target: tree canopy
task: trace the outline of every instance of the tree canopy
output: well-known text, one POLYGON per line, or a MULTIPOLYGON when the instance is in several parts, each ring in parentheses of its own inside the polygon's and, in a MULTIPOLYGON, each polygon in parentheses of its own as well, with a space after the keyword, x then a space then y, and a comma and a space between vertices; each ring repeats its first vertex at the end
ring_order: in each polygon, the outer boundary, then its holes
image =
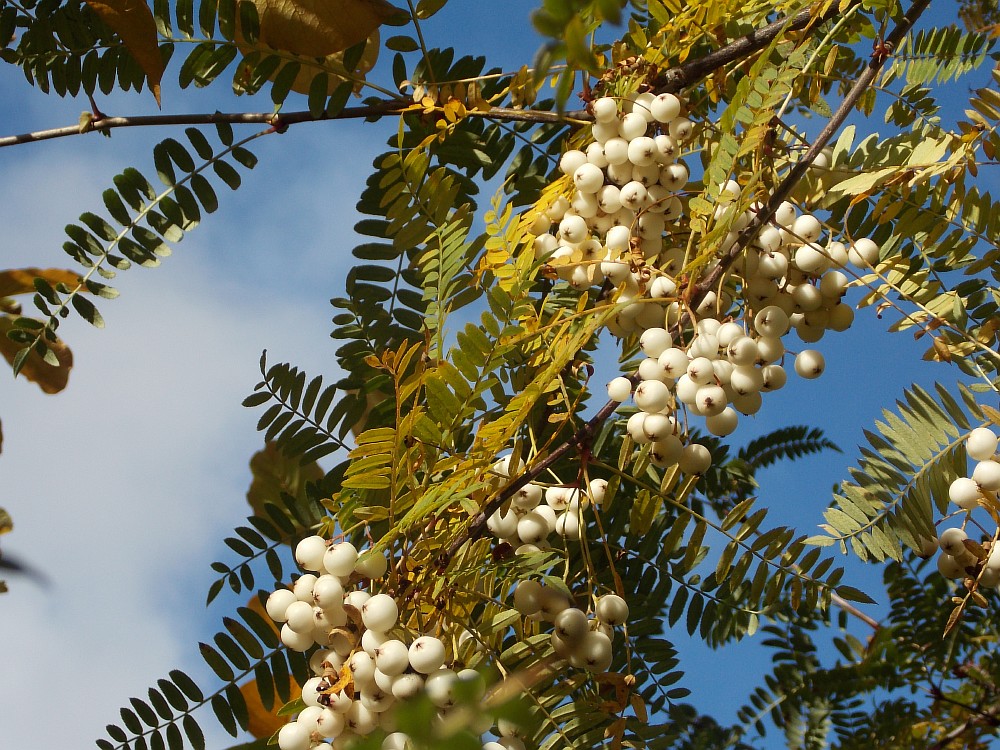
MULTIPOLYGON (((253 176, 260 139, 291 138, 309 122, 355 119, 393 124, 358 201, 351 267, 331 303, 337 368, 319 374, 261 355, 258 382, 242 403, 257 412, 264 445, 251 460, 250 515, 229 537, 207 597, 241 602, 199 652, 218 680, 206 686, 175 669, 111 717, 101 749, 206 747, 205 723, 216 721, 238 741, 290 750, 337 748, 598 748, 792 747, 987 748, 1000 723, 996 587, 1000 586, 1000 349, 1000 209, 989 190, 1000 147, 996 3, 877 0, 631 0, 546 0, 531 18, 545 43, 516 71, 456 52, 458 30, 432 29, 447 0, 327 0, 65 0, 0 0, 0 58, 42 94, 86 98, 90 107, 74 125, 0 138, 0 148, 163 125, 174 132, 151 146, 152 168, 127 167, 94 197, 94 207, 65 228, 69 267, 0 270, 0 348, 15 374, 54 394, 66 388, 73 357, 59 327, 70 316, 98 326, 135 266, 155 268, 253 176), (872 376, 900 381, 821 517, 801 528, 772 503, 758 480, 762 469, 839 448, 823 431, 826 411, 851 408, 847 395, 823 393, 824 344, 854 324, 914 338, 940 370, 932 388, 906 381, 906 367, 857 351, 858 389, 872 376), (688 699, 679 634, 717 650, 756 637, 773 658, 732 723, 688 699), (268 111, 182 113, 161 87, 174 74, 181 88, 225 89, 274 104, 268 111), (789 380, 817 380, 796 420, 747 440, 737 440, 789 380), (162 115, 106 115, 100 101, 117 90, 153 96, 162 115), (852 580, 844 560, 879 566, 883 590, 852 580), (875 595, 889 603, 880 617, 867 608, 875 595)), ((799 481, 813 495, 827 492, 803 471, 799 481)), ((14 527, 0 508, 0 534, 14 527)))

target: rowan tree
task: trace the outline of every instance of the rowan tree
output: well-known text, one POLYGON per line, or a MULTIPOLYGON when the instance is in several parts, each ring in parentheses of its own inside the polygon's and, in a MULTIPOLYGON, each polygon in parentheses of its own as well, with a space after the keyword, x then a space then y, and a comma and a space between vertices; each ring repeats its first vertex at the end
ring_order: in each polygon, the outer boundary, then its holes
MULTIPOLYGON (((986 747, 1000 722, 995 588, 1000 584, 1000 461, 997 457, 1000 209, 987 189, 1000 145, 995 3, 878 0, 547 1, 532 18, 548 42, 517 72, 494 69, 485 57, 459 57, 433 18, 447 2, 216 0, 143 3, 138 0, 0 1, 1 56, 42 93, 89 97, 91 109, 73 126, 0 139, 0 146, 167 124, 179 132, 151 147, 156 176, 126 168, 66 233, 72 269, 19 269, 0 273, 4 354, 15 372, 54 392, 64 388, 71 359, 57 328, 70 314, 103 325, 95 299, 113 299, 132 265, 153 266, 251 176, 258 138, 291 138, 308 123, 359 118, 393 125, 359 200, 355 262, 333 307, 339 377, 260 359, 260 381, 243 403, 257 410, 266 447, 254 459, 263 480, 250 493, 253 514, 225 542, 236 557, 216 564, 209 602, 227 588, 247 599, 201 653, 221 682, 202 687, 177 670, 125 707, 101 748, 205 746, 201 723, 214 717, 237 738, 244 732, 283 748, 620 748, 755 747, 781 734, 792 747, 986 747), (794 528, 757 491, 762 468, 834 447, 822 431, 823 410, 802 408, 802 420, 736 447, 729 436, 791 378, 812 380, 822 400, 823 339, 853 325, 879 326, 924 341, 941 374, 933 390, 902 383, 814 530, 794 528), (681 628, 715 650, 754 636, 773 651, 774 664, 730 727, 685 700, 683 661, 670 636, 681 628), (114 116, 101 111, 100 98, 117 89, 160 93, 160 80, 176 71, 180 85, 270 93, 274 111, 190 115, 114 116), (865 612, 872 594, 844 581, 844 554, 882 567, 889 606, 880 620, 865 612), (32 294, 30 314, 16 299, 32 294)), ((872 368, 891 378, 874 352, 858 352, 859 388, 872 368)))

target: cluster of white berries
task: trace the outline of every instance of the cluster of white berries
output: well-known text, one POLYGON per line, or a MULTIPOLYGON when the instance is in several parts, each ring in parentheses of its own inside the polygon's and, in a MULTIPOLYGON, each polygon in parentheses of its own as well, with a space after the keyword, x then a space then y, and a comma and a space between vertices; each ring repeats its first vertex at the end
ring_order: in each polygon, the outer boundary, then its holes
MULTIPOLYGON (((582 512, 591 504, 600 505, 603 501, 607 487, 607 481, 603 479, 590 480, 586 492, 577 487, 554 486, 544 487, 536 483, 528 483, 514 494, 510 502, 493 513, 487 520, 487 528, 495 537, 509 544, 517 553, 528 553, 548 548, 551 534, 570 540, 578 540, 581 534, 582 512)), ((493 473, 498 477, 506 479, 511 477, 510 456, 497 460, 493 467, 493 473)), ((520 460, 514 475, 524 470, 524 463, 520 460)))
POLYGON ((627 603, 618 595, 606 594, 597 599, 593 613, 589 614, 578 608, 571 606, 571 601, 563 592, 534 580, 526 580, 518 583, 513 595, 514 606, 524 617, 553 624, 550 641, 556 655, 568 662, 571 666, 594 673, 606 672, 610 668, 613 658, 614 627, 625 625, 629 612, 627 603))
MULTIPOLYGON (((965 444, 967 456, 977 463, 970 477, 961 477, 953 481, 949 488, 949 499, 962 509, 970 512, 986 501, 995 508, 1000 487, 1000 457, 997 453, 999 438, 990 428, 980 427, 972 430, 966 439, 965 444)), ((938 543, 941 552, 937 560, 938 571, 945 577, 954 579, 971 577, 978 580, 979 586, 990 588, 1000 587, 1000 544, 967 542, 968 536, 963 528, 954 527, 945 529, 939 534, 938 543), (975 554, 977 548, 986 551, 986 557, 975 554)))
MULTIPOLYGON (((455 703, 455 686, 460 682, 471 683, 480 695, 486 688, 479 673, 472 669, 452 669, 444 665, 455 664, 444 641, 438 637, 413 633, 400 622, 399 609, 392 595, 370 592, 362 587, 386 575, 388 564, 383 554, 360 555, 350 542, 331 544, 318 535, 301 540, 295 550, 296 561, 307 573, 297 578, 292 588, 279 588, 268 597, 265 607, 268 615, 281 624, 281 641, 291 649, 302 652, 319 645, 308 661, 314 676, 303 685, 302 699, 306 707, 278 733, 279 750, 339 749, 379 728, 389 733, 382 745, 384 750, 403 750, 406 738, 394 727, 393 703, 424 693, 443 713, 455 703)), ((460 647, 472 636, 463 630, 456 640, 460 647)))
MULTIPOLYGON (((574 184, 573 199, 559 198, 531 226, 535 256, 553 266, 558 276, 580 290, 607 281, 622 288, 617 298, 620 310, 608 326, 618 336, 638 335, 646 359, 640 366, 635 393, 628 378, 618 378, 609 385, 609 396, 623 402, 632 394, 639 412, 629 423, 629 432, 638 443, 653 443, 652 460, 658 467, 679 464, 686 473, 703 473, 712 462, 704 446, 684 444, 676 415, 680 408, 705 419, 708 431, 721 437, 736 429, 739 414, 753 415, 761 406, 761 393, 781 388, 786 381, 783 336, 793 330, 804 343, 817 342, 827 330, 844 331, 853 323, 853 309, 841 301, 850 280, 842 270, 848 263, 867 268, 879 262, 880 247, 865 237, 848 245, 835 241, 821 242, 824 227, 814 215, 799 212, 793 204, 784 202, 729 271, 719 292, 709 291, 692 314, 696 324, 673 339, 670 333, 685 312, 678 298, 677 276, 685 259, 685 250, 673 246, 671 227, 687 215, 683 189, 690 173, 678 157, 692 134, 692 122, 682 115, 683 102, 672 94, 643 94, 624 100, 627 112, 621 114, 616 99, 607 96, 593 101, 594 141, 584 150, 569 150, 561 156, 560 169, 574 184), (646 267, 636 267, 640 255, 646 267), (734 310, 733 297, 742 301, 734 310)), ((822 354, 806 349, 795 355, 795 371, 804 378, 817 378, 826 367, 822 354)), ((756 202, 734 220, 721 250, 728 253, 762 206, 756 202)), ((721 187, 715 206, 716 219, 725 216, 740 197, 741 187, 732 179, 721 187)))

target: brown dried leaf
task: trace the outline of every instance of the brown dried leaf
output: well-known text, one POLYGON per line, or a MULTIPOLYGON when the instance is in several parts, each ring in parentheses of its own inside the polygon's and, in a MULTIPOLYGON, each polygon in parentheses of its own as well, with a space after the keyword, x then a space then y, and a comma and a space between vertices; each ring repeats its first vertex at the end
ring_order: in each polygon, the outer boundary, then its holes
MULTIPOLYGON (((246 730, 256 738, 269 738, 288 722, 288 717, 276 714, 281 707, 281 701, 277 699, 271 711, 266 710, 261 702, 255 679, 241 685, 240 691, 246 703, 249 719, 246 730)), ((288 678, 291 691, 290 696, 293 700, 301 695, 301 690, 290 674, 288 678)))
POLYGON ((23 294, 31 294, 35 292, 34 279, 41 278, 53 285, 61 283, 68 284, 71 288, 78 286, 80 282, 80 275, 70 270, 53 268, 45 269, 31 267, 19 269, 12 269, 0 271, 0 297, 13 296, 23 294))
POLYGON ((285 51, 302 57, 323 58, 347 49, 370 37, 386 20, 399 13, 399 9, 384 0, 252 0, 257 9, 259 20, 259 43, 272 49, 285 51))
POLYGON ((337 680, 330 685, 330 687, 320 691, 325 694, 332 695, 339 693, 343 690, 348 689, 353 690, 353 675, 348 661, 341 666, 337 680))
MULTIPOLYGON (((312 80, 321 70, 328 74, 328 96, 349 76, 362 80, 377 60, 380 46, 379 28, 386 20, 402 11, 384 0, 252 0, 257 9, 259 21, 259 39, 253 43, 247 42, 238 27, 235 40, 244 56, 260 51, 276 50, 313 60, 321 60, 320 66, 304 65, 291 86, 291 90, 304 94, 309 93, 312 80), (345 50, 365 40, 367 44, 354 70, 345 70, 343 63, 345 50)), ((280 65, 270 77, 273 81, 285 65, 280 65)), ((355 92, 361 88, 357 83, 355 92)))
MULTIPOLYGON (((37 352, 32 351, 25 361, 20 372, 28 381, 35 382, 46 394, 58 393, 66 387, 73 362, 72 351, 60 340, 46 343, 60 362, 59 367, 47 364, 37 352)), ((7 332, 13 328, 13 317, 6 315, 0 315, 0 353, 12 366, 15 356, 24 346, 7 338, 7 332)))
MULTIPOLYGON (((273 501, 282 493, 286 493, 296 498, 301 504, 305 504, 305 487, 308 482, 320 479, 325 474, 315 461, 302 467, 297 460, 289 458, 280 452, 274 443, 269 443, 250 458, 250 467, 253 479, 247 494, 247 500, 256 515, 266 516, 264 505, 265 501, 273 501)), ((288 513, 289 519, 298 526, 296 519, 288 513)))
POLYGON ((149 87, 159 107, 160 101, 160 82, 164 68, 163 62, 159 52, 155 22, 151 10, 143 0, 84 0, 100 18, 117 33, 125 46, 135 59, 146 75, 149 87))
POLYGON ((943 633, 942 638, 946 637, 959 621, 965 606, 964 599, 954 608, 949 617, 943 633))

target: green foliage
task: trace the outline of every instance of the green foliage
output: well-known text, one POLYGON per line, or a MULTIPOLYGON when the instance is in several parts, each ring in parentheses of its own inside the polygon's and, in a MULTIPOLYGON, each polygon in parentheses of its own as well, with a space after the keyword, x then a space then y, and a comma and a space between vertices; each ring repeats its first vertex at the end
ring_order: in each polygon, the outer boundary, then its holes
MULTIPOLYGON (((454 634, 465 627, 474 643, 453 650, 455 664, 477 670, 491 681, 484 703, 466 695, 452 733, 444 735, 426 698, 406 705, 398 719, 419 746, 477 747, 474 712, 509 713, 529 747, 736 747, 776 729, 791 747, 905 747, 960 738, 973 747, 995 722, 1000 666, 995 657, 994 603, 967 577, 960 597, 913 555, 935 539, 952 480, 967 473, 964 438, 995 415, 974 394, 998 389, 998 205, 974 178, 1000 153, 1000 99, 993 84, 973 91, 963 121, 941 106, 940 85, 974 74, 993 58, 993 31, 937 28, 910 35, 897 51, 866 46, 904 21, 896 3, 805 3, 545 1, 533 23, 548 39, 534 67, 508 75, 450 49, 428 48, 422 26, 445 2, 423 0, 389 23, 412 24, 411 31, 385 35, 396 93, 365 77, 379 50, 364 41, 325 58, 262 46, 258 6, 233 0, 155 2, 153 11, 166 61, 179 46, 187 50, 177 72, 181 87, 212 85, 229 71, 237 93, 268 91, 276 108, 300 93, 312 119, 335 118, 363 87, 382 93, 362 113, 398 116, 398 129, 377 159, 357 206, 359 243, 333 318, 339 381, 260 358, 261 379, 242 403, 261 410, 257 426, 270 452, 259 453, 251 516, 223 541, 236 559, 216 562, 207 600, 255 590, 266 568, 268 585, 284 586, 289 546, 310 533, 347 539, 392 558, 385 584, 408 610, 399 627, 454 634), (868 289, 862 303, 898 312, 890 328, 929 339, 928 358, 953 363, 977 385, 911 387, 865 436, 868 443, 825 514, 824 534, 808 538, 789 526, 773 525, 758 470, 838 447, 815 425, 780 428, 736 450, 686 424, 695 411, 673 408, 674 428, 712 455, 710 469, 663 467, 655 445, 625 426, 632 408, 594 404, 593 365, 612 348, 628 364, 639 346, 620 320, 629 304, 669 270, 674 292, 642 303, 680 341, 690 338, 708 292, 717 295, 719 319, 742 321, 754 314, 744 257, 762 207, 786 197, 821 216, 833 237, 875 239, 880 257, 853 282, 868 289), (556 119, 582 80, 582 99, 684 88, 685 114, 700 123, 681 157, 701 167, 681 195, 687 219, 668 230, 670 243, 684 246, 676 269, 656 265, 669 246, 627 248, 631 276, 619 290, 614 282, 566 285, 568 262, 595 271, 612 260, 565 242, 562 261, 535 248, 539 225, 553 232, 550 211, 574 189, 555 167, 563 151, 588 144, 589 122, 556 119), (511 606, 513 591, 525 580, 540 581, 586 612, 602 594, 627 595, 630 614, 605 673, 567 666, 545 624, 511 606), (775 663, 729 728, 685 705, 684 658, 670 637, 681 631, 715 649, 757 634, 775 663), (515 552, 519 537, 487 538, 488 525, 532 482, 544 491, 569 490, 579 501, 552 542, 515 552), (818 167, 793 186, 809 141, 791 117, 833 117, 833 102, 851 91, 859 96, 837 112, 873 113, 887 95, 888 138, 844 128, 818 167), (872 601, 821 548, 835 544, 862 559, 885 563, 889 613, 878 623, 853 605, 872 601), (871 88, 856 92, 855 79, 886 62, 871 88), (699 69, 699 59, 735 47, 734 56, 699 69), (770 36, 755 34, 780 14, 788 25, 770 36), (742 189, 727 208, 721 189, 732 178, 742 189), (609 483, 602 501, 587 496, 594 479, 609 483), (609 45, 599 36, 621 20, 621 39, 609 45), (501 184, 482 211, 479 191, 501 184), (537 99, 548 80, 555 98, 537 99), (926 682, 929 700, 910 694, 926 682)), ((219 203, 219 182, 235 191, 256 160, 245 144, 288 124, 278 118, 269 130, 239 141, 221 124, 213 140, 194 127, 153 147, 153 161, 163 190, 129 167, 103 195, 104 209, 68 226, 65 250, 85 270, 78 286, 34 282, 41 322, 20 316, 10 338, 22 345, 15 373, 32 351, 53 363, 56 329, 71 310, 99 328, 104 320, 89 296, 116 297, 106 281, 135 264, 152 268, 219 203)), ((284 647, 273 624, 259 613, 265 590, 199 649, 221 686, 208 693, 178 671, 124 708, 100 748, 205 746, 194 712, 206 705, 234 738, 250 727, 253 712, 239 686, 252 680, 264 712, 297 713, 290 677, 301 685, 311 675, 306 655, 284 647)), ((40 89, 62 95, 142 88, 143 71, 86 5, 73 1, 0 4, 0 57, 40 89)), ((994 538, 967 545, 978 571, 994 538)), ((990 19, 996 8, 964 5, 967 18, 990 19)), ((789 272, 780 284, 809 283, 789 272)))
POLYGON ((165 188, 159 191, 136 169, 129 167, 113 179, 114 185, 102 193, 107 217, 88 211, 80 216, 80 224, 68 224, 63 250, 84 269, 79 283, 75 285, 60 283, 54 286, 42 279, 36 279, 33 302, 43 317, 42 321, 20 315, 7 337, 23 346, 14 361, 14 373, 20 370, 30 352, 35 351, 51 364, 59 365, 51 344, 57 340, 56 332, 60 323, 72 310, 97 328, 105 325, 97 308, 83 293, 113 300, 119 293, 114 287, 96 280, 95 275, 109 281, 135 264, 145 267, 155 267, 172 252, 170 245, 178 242, 201 221, 203 213, 213 213, 219 205, 216 189, 207 176, 209 168, 231 190, 238 189, 242 178, 229 159, 249 170, 256 164, 256 157, 244 146, 258 135, 235 141, 231 127, 221 124, 216 129, 221 145, 215 148, 197 128, 187 128, 186 135, 191 148, 170 137, 154 147, 153 155, 158 177, 165 188))
POLYGON ((876 422, 878 433, 866 430, 865 435, 871 447, 862 449, 862 458, 858 467, 850 470, 851 480, 843 482, 831 508, 825 513, 827 537, 813 537, 812 542, 825 545, 837 542, 845 552, 848 544, 861 559, 902 559, 902 545, 920 551, 923 540, 935 539, 934 512, 945 514, 948 506, 948 487, 955 478, 965 475, 967 465, 962 441, 973 426, 966 413, 967 409, 976 422, 984 423, 985 419, 971 392, 960 387, 960 403, 943 386, 936 386, 937 398, 915 384, 896 404, 899 415, 884 409, 884 421, 876 422))

